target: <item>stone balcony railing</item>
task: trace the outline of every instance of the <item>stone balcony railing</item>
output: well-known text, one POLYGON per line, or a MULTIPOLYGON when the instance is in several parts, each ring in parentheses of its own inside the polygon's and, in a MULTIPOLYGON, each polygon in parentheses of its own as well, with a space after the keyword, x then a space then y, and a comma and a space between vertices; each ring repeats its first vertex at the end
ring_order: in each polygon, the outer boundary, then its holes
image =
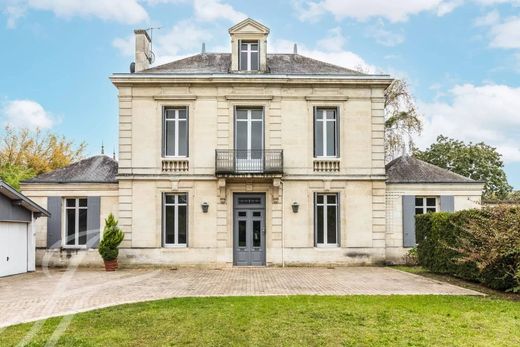
POLYGON ((333 158, 321 159, 315 158, 313 162, 313 168, 314 172, 339 172, 340 170, 340 160, 337 158, 333 158))
POLYGON ((162 162, 162 172, 167 173, 189 172, 189 159, 185 158, 177 158, 173 159, 163 159, 162 162))

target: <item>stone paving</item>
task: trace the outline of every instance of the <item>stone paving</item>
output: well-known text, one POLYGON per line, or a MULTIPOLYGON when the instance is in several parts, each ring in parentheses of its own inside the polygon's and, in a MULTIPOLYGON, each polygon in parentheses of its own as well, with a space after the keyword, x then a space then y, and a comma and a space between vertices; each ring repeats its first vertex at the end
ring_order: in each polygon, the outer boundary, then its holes
POLYGON ((177 297, 214 296, 291 295, 407 295, 411 294, 424 295, 483 295, 477 292, 434 280, 388 268, 375 267, 302 268, 232 268, 211 270, 191 269, 168 270, 164 269, 135 269, 121 270, 111 273, 97 269, 57 270, 41 271, 9 277, 0 278, 0 327, 56 316, 63 315, 126 303, 177 297))

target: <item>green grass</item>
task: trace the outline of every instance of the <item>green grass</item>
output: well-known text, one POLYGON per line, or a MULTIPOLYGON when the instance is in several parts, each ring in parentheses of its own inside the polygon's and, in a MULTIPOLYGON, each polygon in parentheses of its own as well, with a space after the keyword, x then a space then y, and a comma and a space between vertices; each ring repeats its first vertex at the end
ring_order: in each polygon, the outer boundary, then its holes
MULTIPOLYGON (((151 346, 192 345, 219 346, 223 345, 288 346, 335 346, 520 346, 520 302, 473 297, 453 296, 298 296, 282 297, 271 297, 180 298, 119 306, 77 314, 58 341, 57 346, 151 346)), ((16 345, 31 329, 31 323, 9 327, 0 333, 0 346, 16 345)), ((53 318, 46 321, 29 342, 29 346, 40 346, 45 344, 60 322, 60 318, 53 318)))

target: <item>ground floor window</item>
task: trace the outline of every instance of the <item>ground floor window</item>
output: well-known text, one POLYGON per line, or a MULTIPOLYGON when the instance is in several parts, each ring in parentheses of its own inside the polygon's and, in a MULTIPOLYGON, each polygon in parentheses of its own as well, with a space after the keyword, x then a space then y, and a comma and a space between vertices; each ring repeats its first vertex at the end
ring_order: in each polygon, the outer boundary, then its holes
POLYGON ((165 246, 185 246, 187 243, 187 234, 188 230, 187 217, 187 194, 165 194, 163 201, 163 218, 164 222, 163 229, 163 238, 165 246))
POLYGON ((317 193, 315 196, 315 241, 317 246, 338 246, 339 217, 338 208, 339 198, 338 194, 325 194, 317 193))
POLYGON ((432 212, 437 212, 437 198, 435 197, 416 197, 415 200, 415 214, 424 214, 432 212))
POLYGON ((87 202, 87 198, 65 198, 65 246, 85 246, 87 242, 87 217, 88 211, 87 202))

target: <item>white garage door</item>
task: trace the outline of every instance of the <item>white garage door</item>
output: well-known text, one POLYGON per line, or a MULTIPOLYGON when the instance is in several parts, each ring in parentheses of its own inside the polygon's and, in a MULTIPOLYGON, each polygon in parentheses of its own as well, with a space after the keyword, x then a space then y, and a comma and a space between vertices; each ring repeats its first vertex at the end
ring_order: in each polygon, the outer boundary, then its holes
POLYGON ((24 223, 0 222, 0 277, 27 272, 27 260, 28 242, 27 238, 28 224, 24 223))

